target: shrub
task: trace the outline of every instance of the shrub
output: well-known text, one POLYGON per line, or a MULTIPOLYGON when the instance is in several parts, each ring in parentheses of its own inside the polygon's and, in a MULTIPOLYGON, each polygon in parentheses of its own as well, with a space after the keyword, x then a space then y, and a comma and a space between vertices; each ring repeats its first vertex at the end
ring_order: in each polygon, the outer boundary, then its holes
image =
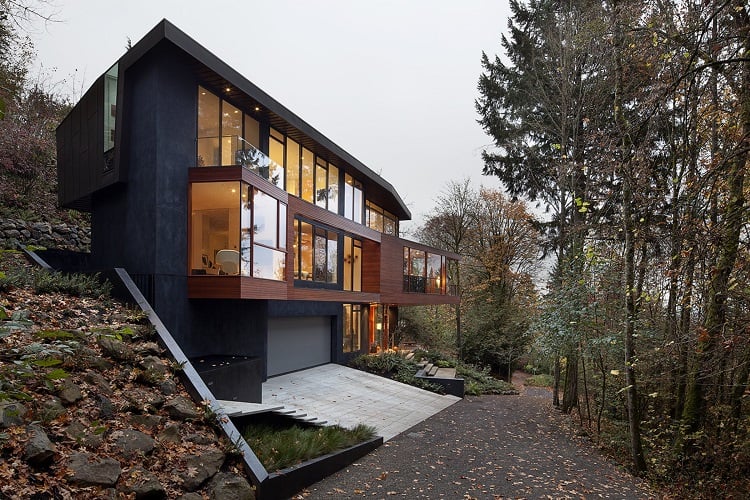
POLYGON ((493 377, 489 372, 489 368, 479 369, 471 365, 462 363, 457 365, 456 370, 457 375, 465 379, 465 393, 470 395, 493 394, 498 394, 509 395, 518 393, 513 385, 505 381, 493 377))
POLYGON ((75 296, 82 296, 95 297, 108 296, 113 286, 106 280, 102 281, 98 273, 92 275, 79 273, 67 274, 57 272, 41 271, 34 274, 34 279, 33 286, 36 292, 41 294, 48 293, 63 293, 75 296))
POLYGON ((375 354, 363 355, 356 358, 351 362, 351 366, 360 370, 386 377, 394 380, 426 390, 440 394, 444 394, 444 389, 440 386, 423 379, 417 378, 415 376, 418 369, 415 362, 407 359, 397 353, 386 352, 381 354, 375 354))
POLYGON ((22 287, 26 284, 26 280, 24 275, 20 270, 16 270, 6 272, 0 271, 0 291, 7 291, 16 288, 22 287))
POLYGON ((552 387, 554 383, 554 379, 551 375, 547 374, 538 374, 529 377, 525 380, 524 385, 534 387, 552 387))
POLYGON ((375 437, 376 433, 375 428, 360 424, 351 430, 336 425, 324 427, 303 428, 296 425, 285 429, 280 429, 267 425, 251 425, 246 427, 243 432, 243 436, 265 468, 270 472, 289 467, 304 461, 361 443, 375 437))

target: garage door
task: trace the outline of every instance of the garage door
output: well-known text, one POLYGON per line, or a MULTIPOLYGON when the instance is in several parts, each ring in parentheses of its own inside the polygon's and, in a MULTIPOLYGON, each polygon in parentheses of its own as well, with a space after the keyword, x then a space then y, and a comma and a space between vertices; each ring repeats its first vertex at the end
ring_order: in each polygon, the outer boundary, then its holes
POLYGON ((327 363, 331 361, 331 317, 318 317, 269 318, 268 327, 268 358, 267 375, 271 376, 302 369, 327 363))

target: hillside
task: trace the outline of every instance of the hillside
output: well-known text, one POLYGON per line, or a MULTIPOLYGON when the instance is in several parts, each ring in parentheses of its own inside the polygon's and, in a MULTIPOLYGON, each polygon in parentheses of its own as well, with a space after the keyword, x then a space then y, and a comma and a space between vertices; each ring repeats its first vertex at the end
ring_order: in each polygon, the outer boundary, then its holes
POLYGON ((177 377, 180 367, 172 364, 156 342, 151 328, 141 312, 101 294, 102 288, 88 281, 68 282, 31 267, 20 252, 0 250, 0 457, 0 498, 253 498, 252 491, 229 444, 220 440, 212 424, 212 416, 193 403, 177 377), (57 288, 72 291, 75 295, 53 290, 57 288))

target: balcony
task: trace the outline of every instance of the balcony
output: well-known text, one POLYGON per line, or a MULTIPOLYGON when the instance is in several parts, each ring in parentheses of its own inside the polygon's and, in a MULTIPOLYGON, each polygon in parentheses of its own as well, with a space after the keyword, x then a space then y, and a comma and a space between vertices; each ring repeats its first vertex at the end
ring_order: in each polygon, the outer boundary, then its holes
POLYGON ((283 188, 284 168, 241 136, 233 135, 232 136, 214 137, 202 137, 198 139, 198 158, 197 163, 199 167, 222 166, 241 166, 247 170, 256 174, 273 184, 283 188), (221 143, 221 150, 218 148, 221 143))

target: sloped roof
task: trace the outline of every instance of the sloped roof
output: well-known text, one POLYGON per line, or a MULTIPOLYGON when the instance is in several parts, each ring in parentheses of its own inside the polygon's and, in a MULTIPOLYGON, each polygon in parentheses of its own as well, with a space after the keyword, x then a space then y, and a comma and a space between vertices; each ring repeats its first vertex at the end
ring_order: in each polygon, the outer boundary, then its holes
POLYGON ((411 220, 411 213, 392 185, 353 156, 328 138, 239 73, 166 19, 163 19, 127 52, 119 60, 121 74, 126 69, 140 59, 158 44, 166 40, 183 51, 194 60, 197 72, 202 80, 217 89, 223 89, 223 97, 248 109, 254 109, 257 105, 272 125, 319 155, 343 169, 365 184, 367 198, 391 212, 401 220, 411 220))

